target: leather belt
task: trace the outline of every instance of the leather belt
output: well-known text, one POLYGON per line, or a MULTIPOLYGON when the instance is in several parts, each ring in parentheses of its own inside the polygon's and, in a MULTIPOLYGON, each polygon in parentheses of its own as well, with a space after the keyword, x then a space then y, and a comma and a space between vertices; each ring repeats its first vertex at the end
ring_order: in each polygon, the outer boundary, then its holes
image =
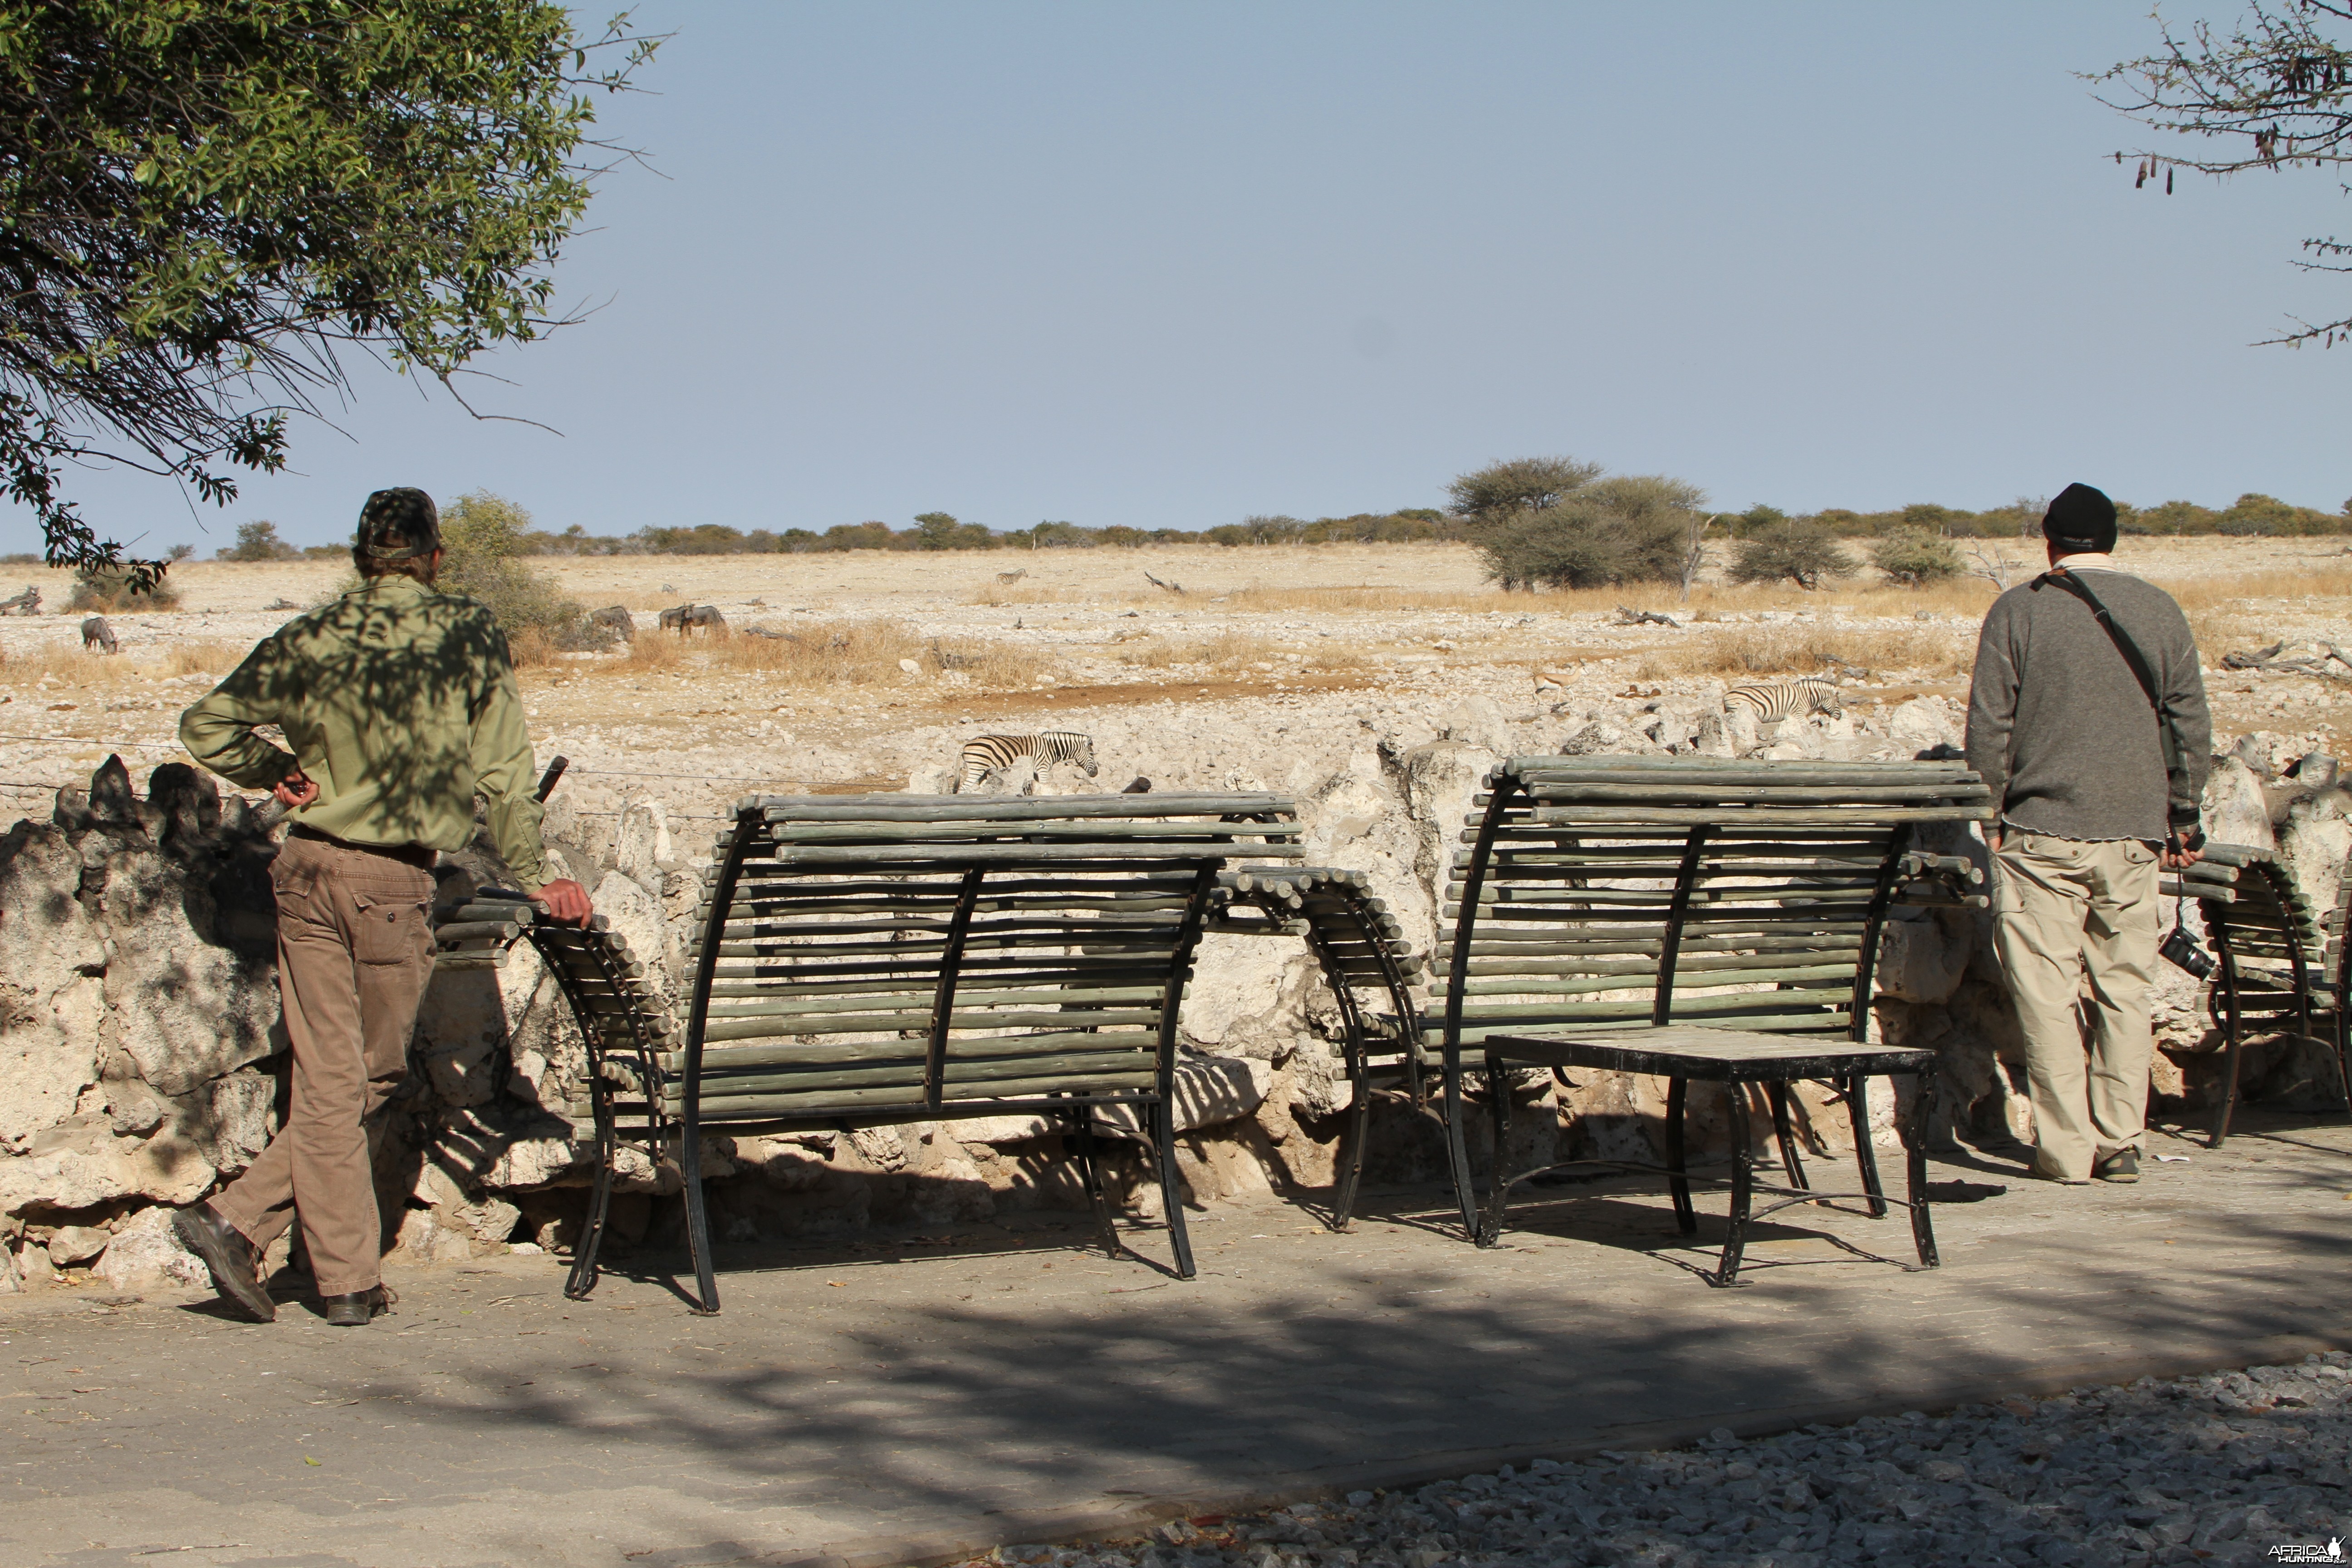
POLYGON ((415 845, 392 846, 365 845, 344 840, 299 823, 289 828, 289 835, 329 845, 347 850, 385 858, 422 869, 431 870, 436 862, 437 851, 415 845))

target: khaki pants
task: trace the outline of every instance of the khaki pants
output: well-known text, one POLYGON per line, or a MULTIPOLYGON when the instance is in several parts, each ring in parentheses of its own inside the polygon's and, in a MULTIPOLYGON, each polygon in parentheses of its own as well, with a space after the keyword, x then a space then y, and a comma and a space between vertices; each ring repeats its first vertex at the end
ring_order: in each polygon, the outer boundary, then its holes
POLYGON ((1996 948, 2024 1037, 2040 1172, 2063 1179, 2087 1179, 2096 1158, 2137 1144, 2145 1130, 2152 1045, 2148 997, 2159 932, 2157 852, 2137 840, 2080 842, 2011 828, 1995 859, 1996 948))
POLYGON ((310 837, 289 836, 271 870, 278 908, 278 982, 292 1058, 291 1102, 288 1121, 252 1166, 213 1202, 215 1212, 263 1250, 299 1215, 319 1292, 331 1297, 366 1290, 378 1284, 382 1241, 366 1125, 405 1075, 410 1036, 434 961, 429 913, 434 881, 427 871, 397 859, 310 837))

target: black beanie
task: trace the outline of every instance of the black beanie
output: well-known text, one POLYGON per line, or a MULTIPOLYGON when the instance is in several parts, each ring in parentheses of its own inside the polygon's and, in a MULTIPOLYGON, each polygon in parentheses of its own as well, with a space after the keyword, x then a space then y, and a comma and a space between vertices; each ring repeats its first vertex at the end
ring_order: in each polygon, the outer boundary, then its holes
POLYGON ((2043 537, 2064 553, 2109 552, 2117 538, 2117 515, 2115 504, 2102 490, 2078 482, 2069 484, 2049 505, 2042 527, 2043 537))

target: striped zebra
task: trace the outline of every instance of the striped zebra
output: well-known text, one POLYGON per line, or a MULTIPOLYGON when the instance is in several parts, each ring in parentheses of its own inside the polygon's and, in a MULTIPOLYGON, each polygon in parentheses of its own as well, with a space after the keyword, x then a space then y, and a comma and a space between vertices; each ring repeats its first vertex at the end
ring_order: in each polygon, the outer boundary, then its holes
POLYGON ((1033 735, 984 734, 965 742, 961 752, 961 779, 965 785, 977 784, 990 773, 1003 771, 1024 757, 1034 758, 1038 772, 1058 762, 1077 764, 1090 777, 1099 773, 1090 736, 1071 731, 1045 731, 1033 735))
POLYGON ((1726 692, 1723 701, 1727 712, 1736 704, 1750 709, 1759 723, 1777 721, 1791 716, 1803 717, 1815 713, 1842 713, 1842 700, 1834 684, 1819 679, 1797 679, 1785 680, 1746 684, 1726 692))

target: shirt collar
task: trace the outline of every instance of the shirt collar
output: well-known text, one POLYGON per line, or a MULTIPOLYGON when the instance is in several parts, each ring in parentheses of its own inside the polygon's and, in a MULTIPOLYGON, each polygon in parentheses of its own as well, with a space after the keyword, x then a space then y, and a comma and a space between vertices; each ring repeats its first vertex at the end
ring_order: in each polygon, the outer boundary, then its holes
POLYGON ((2063 555, 2054 565, 2070 571, 2084 569, 2112 571, 2120 570, 2114 565, 2111 554, 2106 552, 2080 552, 2063 555))

